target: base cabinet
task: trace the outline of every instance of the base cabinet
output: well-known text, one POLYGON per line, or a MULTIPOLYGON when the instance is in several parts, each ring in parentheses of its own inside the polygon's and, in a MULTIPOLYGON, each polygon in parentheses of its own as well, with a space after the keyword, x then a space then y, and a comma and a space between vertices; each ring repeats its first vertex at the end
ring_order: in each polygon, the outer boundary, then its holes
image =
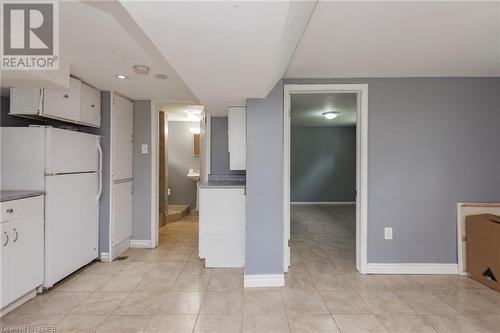
POLYGON ((244 188, 206 188, 200 187, 199 218, 199 254, 200 258, 204 258, 207 267, 244 267, 245 261, 245 192, 244 188))
POLYGON ((18 299, 31 292, 41 285, 42 285, 44 277, 44 230, 43 207, 43 196, 36 197, 4 202, 0 204, 2 214, 1 229, 1 286, 0 303, 2 309, 18 299))

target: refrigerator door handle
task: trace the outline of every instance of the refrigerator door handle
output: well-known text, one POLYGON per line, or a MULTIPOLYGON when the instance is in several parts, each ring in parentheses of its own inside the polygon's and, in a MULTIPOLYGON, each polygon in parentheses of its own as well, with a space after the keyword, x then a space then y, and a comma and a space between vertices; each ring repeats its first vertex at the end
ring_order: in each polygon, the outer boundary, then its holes
POLYGON ((96 196, 96 204, 98 204, 102 194, 102 169, 103 157, 103 153, 102 148, 98 140, 97 144, 97 148, 99 155, 99 160, 98 179, 99 179, 98 186, 98 192, 96 196))

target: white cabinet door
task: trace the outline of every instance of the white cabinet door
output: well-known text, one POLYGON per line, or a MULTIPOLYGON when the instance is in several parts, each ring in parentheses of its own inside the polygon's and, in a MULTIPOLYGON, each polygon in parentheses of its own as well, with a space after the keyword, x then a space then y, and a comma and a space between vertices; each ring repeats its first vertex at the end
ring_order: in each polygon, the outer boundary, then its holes
POLYGON ((82 82, 81 110, 80 111, 80 121, 85 124, 95 127, 100 127, 101 121, 101 104, 100 91, 82 82))
POLYGON ((21 219, 11 221, 10 236, 10 245, 9 268, 12 280, 10 284, 10 292, 12 296, 12 301, 26 294, 43 283, 44 273, 44 257, 43 250, 44 246, 43 217, 41 213, 21 219))
POLYGON ((200 188, 200 210, 199 223, 200 233, 199 245, 200 257, 205 258, 207 267, 244 267, 245 261, 245 197, 243 188, 200 188))
POLYGON ((48 89, 44 89, 43 114, 46 116, 62 120, 80 122, 81 85, 81 81, 74 78, 70 78, 70 82, 69 89, 60 90, 48 89))
POLYGON ((12 301, 12 285, 10 268, 11 264, 11 254, 10 256, 11 249, 10 245, 11 241, 10 236, 10 222, 4 222, 0 224, 0 236, 1 242, 0 246, 1 268, 0 275, 1 279, 0 284, 0 309, 7 305, 12 301))
POLYGON ((10 105, 9 114, 16 115, 37 115, 41 114, 42 110, 42 98, 43 90, 34 88, 10 88, 10 105))
POLYGON ((132 231, 132 181, 127 182, 122 182, 113 184, 112 199, 113 241, 113 246, 114 246, 130 238, 132 231))
POLYGON ((115 94, 113 98, 112 115, 113 120, 112 129, 112 141, 113 147, 112 166, 113 172, 112 179, 116 180, 125 179, 131 179, 133 176, 133 103, 125 98, 115 94))
POLYGON ((94 172, 51 176, 46 176, 45 221, 45 278, 44 285, 49 288, 55 283, 91 261, 97 257, 98 233, 98 205, 96 198, 98 187, 98 174, 94 172))
POLYGON ((230 156, 230 170, 246 170, 246 107, 228 107, 228 148, 230 156))

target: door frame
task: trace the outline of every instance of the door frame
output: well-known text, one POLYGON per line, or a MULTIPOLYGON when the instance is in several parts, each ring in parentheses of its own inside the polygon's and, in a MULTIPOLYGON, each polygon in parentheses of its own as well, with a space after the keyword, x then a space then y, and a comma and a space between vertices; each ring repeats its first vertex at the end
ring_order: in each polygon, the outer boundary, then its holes
POLYGON ((283 180, 283 226, 284 234, 283 244, 284 248, 283 255, 283 265, 284 273, 288 271, 290 264, 290 248, 288 244, 290 237, 290 159, 291 137, 291 122, 290 118, 291 98, 291 94, 336 93, 357 93, 356 151, 356 189, 357 193, 356 200, 356 269, 362 274, 367 274, 367 257, 368 253, 367 246, 367 207, 368 197, 367 193, 368 183, 368 84, 284 84, 283 133, 284 133, 283 180))

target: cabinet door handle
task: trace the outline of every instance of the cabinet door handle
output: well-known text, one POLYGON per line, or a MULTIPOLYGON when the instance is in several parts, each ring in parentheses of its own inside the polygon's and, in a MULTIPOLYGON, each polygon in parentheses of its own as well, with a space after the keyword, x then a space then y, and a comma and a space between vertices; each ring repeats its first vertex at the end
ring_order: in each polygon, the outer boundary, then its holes
POLYGON ((95 108, 95 104, 91 104, 91 107, 94 108, 95 108))
POLYGON ((12 214, 14 211, 14 209, 10 208, 6 210, 7 213, 12 214))
POLYGON ((14 244, 18 239, 19 237, 19 234, 16 228, 13 228, 13 230, 15 233, 15 237, 13 241, 14 244))
POLYGON ((6 236, 6 240, 5 243, 2 244, 3 247, 7 246, 7 245, 9 241, 9 237, 6 231, 4 231, 4 235, 6 236))
POLYGON ((69 95, 67 94, 66 93, 63 97, 67 99, 68 97, 69 99, 69 95))

